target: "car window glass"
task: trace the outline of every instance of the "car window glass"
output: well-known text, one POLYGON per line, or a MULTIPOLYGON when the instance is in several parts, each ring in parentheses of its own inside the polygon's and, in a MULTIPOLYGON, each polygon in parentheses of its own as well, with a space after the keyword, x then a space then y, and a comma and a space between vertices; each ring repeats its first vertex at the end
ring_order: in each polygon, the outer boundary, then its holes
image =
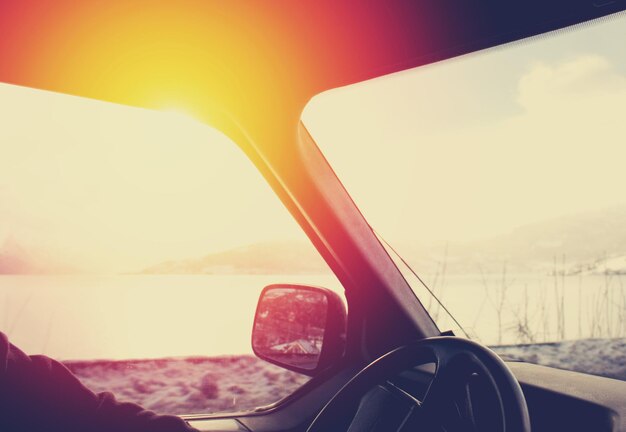
POLYGON ((253 165, 228 138, 181 111, 157 112, 9 85, 0 85, 0 330, 29 355, 42 353, 61 360, 93 391, 112 391, 122 401, 133 401, 160 413, 189 414, 247 410, 279 401, 309 379, 262 361, 252 356, 251 331, 258 296, 265 285, 273 283, 305 283, 341 290, 336 279, 253 165))

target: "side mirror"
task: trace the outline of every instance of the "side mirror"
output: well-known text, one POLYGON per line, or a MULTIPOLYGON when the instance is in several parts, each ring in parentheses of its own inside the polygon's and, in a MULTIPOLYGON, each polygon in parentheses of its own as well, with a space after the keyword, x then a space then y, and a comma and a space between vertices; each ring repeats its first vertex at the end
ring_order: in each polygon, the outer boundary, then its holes
POLYGON ((343 302, 337 294, 327 289, 308 286, 280 284, 266 286, 260 296, 255 315, 252 336, 252 349, 259 358, 287 369, 311 376, 333 364, 343 355, 345 347, 346 313, 343 302))

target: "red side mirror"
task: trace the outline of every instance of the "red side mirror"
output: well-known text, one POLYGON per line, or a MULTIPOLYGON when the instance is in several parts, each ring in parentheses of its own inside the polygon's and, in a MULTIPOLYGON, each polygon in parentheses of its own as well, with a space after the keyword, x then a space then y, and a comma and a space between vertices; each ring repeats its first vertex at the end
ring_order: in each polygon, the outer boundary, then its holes
POLYGON ((343 302, 337 294, 327 289, 300 285, 268 285, 261 293, 257 307, 252 334, 252 346, 255 354, 260 358, 284 368, 311 376, 333 364, 343 355, 345 346, 346 312, 343 302))

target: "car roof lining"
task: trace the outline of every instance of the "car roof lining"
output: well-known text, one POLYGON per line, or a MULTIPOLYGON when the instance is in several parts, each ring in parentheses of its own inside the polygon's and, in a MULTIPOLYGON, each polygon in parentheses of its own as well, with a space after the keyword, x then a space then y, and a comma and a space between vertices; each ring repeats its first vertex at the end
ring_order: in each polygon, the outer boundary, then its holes
MULTIPOLYGON (((626 7, 626 1, 572 0, 530 0, 511 2, 458 0, 453 4, 436 0, 391 0, 376 2, 342 2, 330 1, 286 2, 274 0, 241 3, 191 0, 153 3, 148 0, 77 3, 70 0, 59 0, 50 4, 34 0, 0 4, 0 82, 9 83, 148 108, 161 108, 164 100, 175 99, 188 106, 199 118, 241 141, 241 134, 234 131, 244 127, 248 136, 262 136, 271 131, 271 124, 291 119, 295 130, 301 110, 313 96, 323 91, 427 64, 579 23, 622 10, 626 7)), ((259 139, 258 145, 266 151, 276 151, 276 145, 270 148, 259 139)))

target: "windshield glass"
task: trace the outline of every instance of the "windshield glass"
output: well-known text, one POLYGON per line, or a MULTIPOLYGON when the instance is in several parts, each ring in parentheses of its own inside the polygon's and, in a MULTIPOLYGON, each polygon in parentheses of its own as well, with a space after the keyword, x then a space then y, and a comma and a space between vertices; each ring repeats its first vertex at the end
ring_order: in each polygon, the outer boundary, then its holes
MULTIPOLYGON (((472 337, 497 348, 499 352, 536 362, 626 379, 622 361, 626 321, 626 199, 622 188, 626 182, 626 120, 626 15, 621 15, 589 25, 327 92, 311 100, 302 119, 372 226, 399 252, 472 337), (593 351, 593 359, 607 358, 603 365, 585 363, 593 351)), ((424 287, 406 272, 412 287, 443 331, 456 326, 424 287)))

